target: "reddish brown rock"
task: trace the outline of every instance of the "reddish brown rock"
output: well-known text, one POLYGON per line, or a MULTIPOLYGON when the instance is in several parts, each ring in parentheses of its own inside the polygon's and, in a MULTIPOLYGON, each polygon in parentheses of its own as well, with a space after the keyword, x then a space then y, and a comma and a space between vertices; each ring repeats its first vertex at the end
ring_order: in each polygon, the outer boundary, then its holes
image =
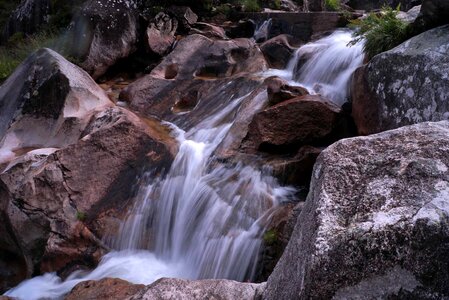
POLYGON ((130 283, 126 281, 119 279, 107 278, 99 281, 88 281, 82 282, 75 286, 69 294, 65 298, 65 300, 122 300, 132 296, 137 293, 146 287, 143 285, 139 285, 130 283))
POLYGON ((265 80, 265 84, 267 85, 267 89, 269 105, 275 105, 284 101, 292 99, 296 97, 304 96, 309 94, 305 88, 297 86, 293 86, 289 85, 286 81, 278 77, 270 77, 265 80))
POLYGON ((162 13, 157 14, 154 18, 150 23, 146 31, 146 35, 148 46, 149 51, 158 55, 163 56, 170 50, 176 39, 175 37, 176 31, 178 27, 178 21, 166 14, 161 12, 162 13))
POLYGON ((367 71, 367 64, 355 70, 351 84, 352 112, 352 116, 357 126, 358 135, 367 135, 381 131, 380 125, 381 125, 379 114, 380 110, 378 106, 379 104, 377 99, 371 89, 366 77, 367 71))
POLYGON ((177 65, 178 73, 175 79, 192 79, 196 77, 215 78, 229 77, 241 73, 252 73, 262 71, 267 69, 267 64, 262 53, 257 45, 251 39, 238 39, 226 41, 220 40, 213 40, 198 34, 193 34, 179 41, 175 49, 168 55, 164 59, 150 74, 159 78, 167 78, 167 68, 173 68, 173 65, 177 65))
POLYGON ((282 102, 257 114, 249 126, 249 131, 242 146, 243 150, 251 152, 256 150, 270 152, 274 151, 279 152, 290 152, 302 145, 326 145, 337 139, 343 126, 346 122, 340 108, 325 100, 318 96, 307 95, 282 102))
POLYGON ((20 265, 25 271, 25 277, 43 272, 72 270, 78 266, 93 267, 107 248, 101 242, 101 238, 107 233, 113 233, 118 227, 118 219, 123 218, 133 196, 132 187, 136 178, 144 168, 151 168, 157 174, 170 166, 173 156, 170 150, 171 141, 158 134, 134 114, 121 108, 111 108, 96 115, 83 134, 83 138, 79 142, 64 149, 44 149, 33 151, 13 162, 0 177, 0 231, 5 235, 0 236, 0 252, 13 254, 5 261, 1 257, 1 263, 20 265))
POLYGON ((267 61, 271 68, 281 69, 285 69, 290 61, 296 50, 301 44, 299 40, 295 40, 291 35, 282 34, 267 41, 263 43, 260 47, 267 61))
POLYGON ((190 32, 190 34, 200 34, 212 39, 224 39, 222 40, 228 39, 226 35, 225 31, 222 27, 215 25, 202 22, 198 22, 193 25, 193 26, 190 32))
POLYGON ((192 80, 172 80, 160 78, 151 75, 147 75, 129 85, 121 94, 121 99, 128 102, 131 108, 146 116, 153 115, 167 121, 174 122, 183 129, 188 129, 204 120, 204 115, 210 115, 212 111, 217 111, 224 108, 231 101, 244 96, 248 96, 255 88, 263 84, 261 78, 251 78, 247 76, 228 78, 223 78, 212 80, 199 78, 192 80))

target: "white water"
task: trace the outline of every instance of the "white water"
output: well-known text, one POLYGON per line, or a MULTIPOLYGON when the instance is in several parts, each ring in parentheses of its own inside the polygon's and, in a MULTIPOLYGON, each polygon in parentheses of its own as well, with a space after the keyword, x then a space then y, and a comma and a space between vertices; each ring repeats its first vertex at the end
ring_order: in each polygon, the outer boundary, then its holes
POLYGON ((5 294, 23 299, 60 298, 71 290, 77 283, 87 280, 97 280, 108 277, 120 278, 135 283, 149 284, 162 277, 171 277, 196 279, 203 278, 225 278, 243 281, 252 280, 262 241, 261 236, 267 221, 278 203, 287 199, 294 193, 294 189, 279 186, 275 179, 250 167, 241 165, 230 167, 218 164, 211 165, 211 156, 230 128, 236 112, 245 97, 233 100, 187 133, 176 128, 177 137, 180 143, 180 148, 171 169, 165 179, 152 179, 139 192, 139 198, 128 219, 122 226, 120 237, 113 242, 113 246, 118 250, 105 256, 97 268, 89 273, 74 273, 63 282, 56 274, 46 274, 26 281, 5 294))
POLYGON ((298 49, 285 70, 270 70, 266 72, 266 76, 278 76, 286 80, 293 85, 299 85, 304 87, 312 94, 318 94, 340 106, 348 100, 350 80, 353 73, 357 68, 363 64, 364 55, 362 42, 353 45, 349 45, 353 37, 351 30, 341 29, 328 36, 311 43, 306 44, 298 49), (304 60, 304 64, 298 65, 304 60))
MULTIPOLYGON (((186 132, 176 128, 175 132, 180 144, 179 153, 166 177, 157 179, 148 174, 146 184, 142 185, 135 205, 123 226, 119 237, 110 242, 115 250, 104 257, 98 267, 90 272, 76 272, 63 282, 54 272, 25 281, 5 294, 27 300, 42 299, 59 299, 81 281, 102 279, 108 277, 120 278, 135 283, 149 284, 162 277, 192 278, 227 278, 242 281, 250 280, 254 274, 262 240, 261 236, 272 212, 278 203, 290 198, 295 190, 279 186, 275 179, 251 167, 242 165, 228 166, 213 162, 212 156, 213 152, 226 135, 244 98, 242 97, 220 105, 196 127, 186 132)), ((297 85, 303 85, 313 93, 319 93, 339 104, 343 103, 347 96, 349 79, 352 73, 363 61, 362 45, 347 47, 352 35, 349 31, 340 30, 325 38, 300 48, 286 70, 270 70, 265 76, 277 75, 297 85), (312 56, 300 69, 295 71, 295 66, 309 52, 312 56)))
POLYGON ((271 30, 272 23, 272 19, 270 18, 259 24, 256 27, 254 34, 253 39, 258 42, 261 41, 265 41, 268 39, 270 28, 271 30))

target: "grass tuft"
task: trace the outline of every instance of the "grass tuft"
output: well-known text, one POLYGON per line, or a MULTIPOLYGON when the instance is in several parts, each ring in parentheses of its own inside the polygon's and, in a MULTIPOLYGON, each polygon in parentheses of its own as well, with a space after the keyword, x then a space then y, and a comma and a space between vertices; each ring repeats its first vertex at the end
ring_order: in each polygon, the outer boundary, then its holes
POLYGON ((369 60, 378 54, 389 50, 399 45, 411 37, 410 25, 397 18, 398 10, 400 8, 394 9, 390 7, 385 7, 379 12, 370 14, 364 19, 360 19, 351 21, 351 27, 356 29, 353 41, 352 39, 351 44, 355 44, 365 39, 364 47, 364 51, 369 60))

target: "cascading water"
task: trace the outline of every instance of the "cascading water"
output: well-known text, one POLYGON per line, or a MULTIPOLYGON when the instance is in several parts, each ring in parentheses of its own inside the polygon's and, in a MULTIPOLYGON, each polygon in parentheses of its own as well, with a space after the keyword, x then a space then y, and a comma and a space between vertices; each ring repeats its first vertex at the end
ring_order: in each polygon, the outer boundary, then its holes
POLYGON ((332 101, 337 105, 341 105, 347 101, 349 90, 349 83, 351 76, 356 69, 363 64, 364 57, 363 48, 363 41, 353 45, 349 45, 353 38, 351 30, 341 29, 328 36, 311 43, 306 44, 298 49, 285 70, 271 70, 266 74, 279 76, 287 80, 293 85, 300 85, 308 89, 310 93, 323 95, 321 96, 332 101))
POLYGON ((107 277, 121 278, 130 282, 148 284, 162 277, 172 277, 196 279, 205 278, 224 278, 242 281, 252 280, 261 246, 264 226, 279 202, 289 199, 296 190, 280 186, 274 178, 250 167, 239 164, 232 167, 213 162, 211 156, 229 130, 239 107, 245 97, 241 97, 216 108, 215 113, 187 132, 174 128, 180 144, 178 153, 167 176, 163 179, 149 178, 147 185, 142 186, 139 192, 139 198, 122 227, 119 237, 112 244, 119 251, 108 253, 94 271, 88 273, 76 272, 64 281, 54 274, 46 274, 24 282, 17 287, 9 291, 6 295, 27 299, 58 298, 70 291, 77 283, 87 280, 96 280, 107 277))
MULTIPOLYGON (((59 299, 81 281, 102 279, 108 277, 120 278, 134 283, 149 284, 162 277, 173 277, 194 279, 207 278, 226 278, 242 281, 251 280, 254 273, 262 241, 261 237, 265 226, 278 203, 287 200, 295 193, 294 189, 280 186, 274 178, 254 168, 240 164, 230 166, 214 161, 213 153, 228 132, 240 107, 246 96, 230 100, 218 103, 205 119, 193 128, 185 132, 172 125, 179 142, 179 151, 166 178, 155 178, 147 174, 138 194, 138 198, 127 219, 123 224, 119 236, 109 243, 115 250, 104 256, 97 268, 90 272, 76 272, 63 281, 54 272, 25 281, 5 294, 27 300, 40 299, 59 299)), ((347 96, 349 79, 352 73, 363 61, 362 44, 347 47, 352 35, 350 31, 338 30, 334 34, 300 48, 286 70, 268 71, 265 76, 277 75, 297 85, 303 85, 312 93, 319 93, 339 104, 343 103, 347 96)), ((268 21, 264 26, 270 26, 268 21)))

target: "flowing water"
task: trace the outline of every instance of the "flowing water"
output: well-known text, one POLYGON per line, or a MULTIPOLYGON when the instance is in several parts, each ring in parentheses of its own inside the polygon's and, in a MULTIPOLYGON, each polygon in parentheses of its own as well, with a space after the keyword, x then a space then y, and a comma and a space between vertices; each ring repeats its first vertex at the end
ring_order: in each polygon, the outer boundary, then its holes
POLYGON ((363 64, 364 57, 363 48, 363 41, 351 46, 350 42, 353 38, 351 30, 341 29, 336 31, 332 34, 316 41, 306 44, 298 49, 285 70, 270 70, 266 75, 279 76, 287 80, 290 84, 303 86, 308 89, 311 94, 319 94, 332 101, 337 105, 341 105, 348 100, 350 83, 351 76, 356 69, 363 64))
POLYGON ((247 281, 253 278, 262 240, 263 229, 276 206, 282 201, 289 201, 295 192, 294 188, 281 187, 274 178, 251 167, 242 165, 228 166, 214 162, 211 158, 213 152, 228 132, 238 108, 245 97, 241 97, 233 100, 187 132, 174 128, 180 146, 179 151, 166 178, 156 179, 148 175, 147 183, 140 188, 138 200, 122 227, 119 237, 112 243, 117 251, 107 254, 96 269, 89 273, 76 272, 64 281, 54 274, 46 274, 26 281, 5 294, 25 299, 56 298, 61 297, 78 283, 87 280, 96 280, 107 277, 121 278, 134 283, 149 284, 162 277, 171 277, 195 279, 206 278, 224 278, 242 281, 247 281))
MULTIPOLYGON (((102 279, 108 277, 120 278, 134 283, 149 284, 162 277, 172 277, 193 279, 210 278, 223 278, 245 281, 253 279, 261 246, 264 229, 277 205, 283 201, 289 201, 295 193, 295 189, 280 186, 274 178, 252 167, 242 164, 228 165, 217 162, 213 159, 213 152, 226 136, 246 96, 222 102, 197 125, 186 132, 171 124, 174 134, 179 142, 179 151, 167 175, 163 178, 153 178, 150 173, 143 176, 135 205, 122 226, 119 236, 109 241, 115 251, 105 255, 97 268, 90 272, 76 272, 63 281, 54 272, 25 281, 15 288, 7 292, 6 295, 32 300, 44 298, 59 299, 81 281, 102 279)), ((266 72, 265 76, 278 75, 295 84, 305 85, 313 93, 321 93, 339 104, 346 98, 349 78, 356 67, 362 63, 361 46, 347 47, 352 33, 345 31, 338 31, 328 37, 300 48, 286 70, 266 72), (302 66, 301 62, 306 55, 308 59, 302 66)))

